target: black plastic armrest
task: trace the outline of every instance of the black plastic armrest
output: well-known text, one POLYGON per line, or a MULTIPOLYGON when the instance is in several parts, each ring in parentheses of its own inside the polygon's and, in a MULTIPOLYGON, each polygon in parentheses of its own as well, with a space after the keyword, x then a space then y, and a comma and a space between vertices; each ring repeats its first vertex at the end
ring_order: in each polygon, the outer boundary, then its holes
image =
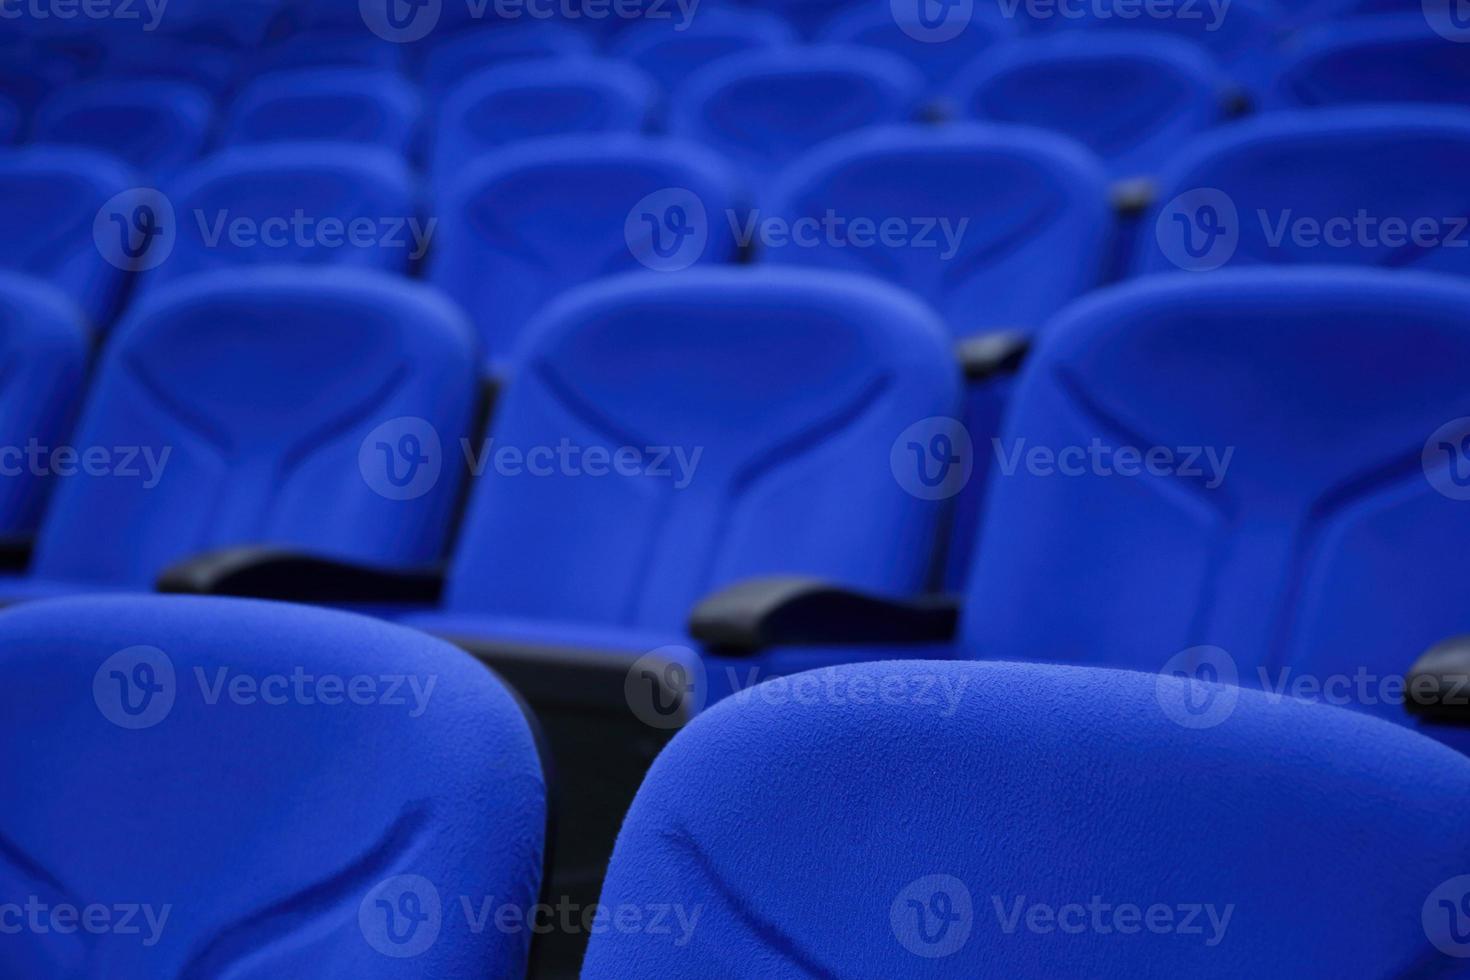
POLYGON ((998 376, 1016 373, 1030 349, 1031 342, 1029 334, 1020 330, 998 330, 975 335, 961 341, 955 351, 968 382, 982 381, 998 376))
POLYGON ((7 571, 23 571, 29 566, 33 549, 33 542, 31 538, 20 537, 0 536, 0 570, 7 571))
POLYGON ((915 600, 894 600, 848 590, 822 580, 798 577, 770 577, 748 580, 732 585, 700 601, 690 617, 691 636, 721 653, 746 654, 777 645, 834 644, 919 644, 948 642, 955 637, 959 604, 950 596, 927 597, 915 600))
POLYGON ((1153 181, 1147 178, 1137 178, 1116 182, 1111 189, 1111 200, 1115 211, 1120 217, 1135 218, 1144 214, 1152 207, 1158 196, 1157 188, 1153 181))
POLYGON ((166 569, 157 580, 159 592, 204 595, 220 595, 321 603, 436 603, 443 590, 443 572, 437 569, 400 570, 354 565, 329 558, 264 547, 249 546, 224 549, 186 559, 166 569))
POLYGON ((1430 722, 1457 725, 1470 725, 1470 634, 1448 639, 1434 646, 1416 661, 1410 671, 1405 691, 1405 708, 1409 713, 1430 722))

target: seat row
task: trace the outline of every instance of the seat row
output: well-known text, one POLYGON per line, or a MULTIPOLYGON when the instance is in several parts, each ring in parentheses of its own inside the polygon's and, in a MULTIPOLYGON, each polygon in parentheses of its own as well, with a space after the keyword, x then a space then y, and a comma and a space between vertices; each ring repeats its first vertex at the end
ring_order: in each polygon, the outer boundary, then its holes
MULTIPOLYGON (((861 126, 912 120, 928 96, 921 72, 892 53, 851 45, 805 47, 782 44, 702 62, 657 63, 581 57, 523 60, 474 73, 457 64, 453 86, 425 98, 437 107, 430 133, 420 127, 421 95, 409 82, 379 68, 319 68, 269 73, 245 85, 217 126, 210 94, 185 80, 108 80, 66 85, 41 103, 23 132, 30 142, 80 144, 114 153, 154 181, 171 175, 210 147, 278 140, 323 139, 373 143, 398 153, 425 157, 435 175, 454 173, 493 148, 536 136, 593 131, 637 132, 654 126, 711 144, 760 180, 812 145, 861 126)), ((938 90, 949 112, 963 118, 1038 125, 1077 138, 1099 154, 1117 177, 1153 174, 1170 148, 1222 121, 1228 110, 1224 77, 1209 55, 1189 42, 1151 33, 1062 34, 989 47, 938 90)), ((1325 37, 1305 37, 1294 59, 1257 96, 1257 102, 1273 108, 1385 101, 1466 103, 1470 78, 1452 45, 1417 18, 1378 18, 1367 28, 1334 28, 1325 37)), ((21 112, 14 106, 0 112, 0 142, 21 132, 21 112)))
POLYGON ((7 819, 0 882, 45 904, 130 902, 173 911, 154 941, 25 929, 0 951, 6 970, 35 976, 106 961, 109 976, 223 975, 242 962, 290 973, 327 954, 360 976, 399 975, 405 955, 438 975, 518 974, 532 930, 483 924, 484 902, 528 912, 541 890, 550 797, 561 829, 600 817, 566 800, 635 744, 568 735, 559 708, 598 699, 603 673, 650 726, 671 693, 698 716, 654 765, 625 820, 600 899, 606 915, 682 911, 684 927, 594 929, 585 976, 717 976, 756 963, 868 974, 1158 970, 1201 975, 1423 972, 1460 953, 1470 762, 1405 725, 1465 750, 1465 731, 1407 715, 1403 698, 1333 707, 1281 696, 1269 676, 1407 678, 1423 649, 1469 631, 1454 548, 1470 531, 1469 285, 1454 277, 1326 267, 1153 276, 1096 293, 1049 322, 1023 370, 1004 430, 970 589, 956 605, 920 593, 943 503, 931 491, 969 452, 952 417, 960 389, 938 318, 906 293, 845 275, 742 268, 619 277, 568 294, 541 318, 483 444, 471 434, 471 329, 422 287, 346 271, 213 273, 160 290, 119 330, 72 439, 72 463, 46 456, 56 487, 28 589, 7 581, 10 598, 145 586, 174 550, 225 549, 169 568, 168 590, 356 604, 452 640, 513 682, 540 722, 470 658, 421 633, 327 610, 209 598, 117 596, 39 602, 0 615, 0 727, 23 750, 2 755, 7 819), (1044 930, 1034 923, 1102 902, 1192 912, 1201 930, 1044 930), (444 536, 456 480, 484 460, 437 610, 413 549, 444 536), (130 478, 118 454, 161 463, 130 478), (1320 871, 1284 872, 1277 847, 1320 871), (89 807, 53 803, 85 791, 89 807))

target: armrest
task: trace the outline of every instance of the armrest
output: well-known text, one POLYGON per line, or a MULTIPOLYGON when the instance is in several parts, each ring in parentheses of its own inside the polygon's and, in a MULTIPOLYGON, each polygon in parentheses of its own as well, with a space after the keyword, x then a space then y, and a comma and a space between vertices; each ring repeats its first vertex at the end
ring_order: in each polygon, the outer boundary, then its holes
POLYGON ((443 575, 438 569, 406 571, 355 565, 327 558, 262 547, 249 546, 224 549, 186 559, 166 569, 157 580, 159 592, 207 595, 222 595, 322 603, 435 603, 442 593, 443 575))
POLYGON ((740 582, 702 600, 691 614, 690 631, 694 638, 722 653, 751 653, 775 645, 838 644, 909 644, 942 643, 953 640, 958 620, 958 604, 951 596, 929 597, 911 601, 894 600, 847 590, 821 580, 797 577, 768 577, 740 582))
POLYGON ((1448 639, 1436 645, 1420 657, 1411 668, 1405 690, 1405 707, 1408 712, 1429 722, 1458 725, 1470 725, 1470 634, 1448 639))
POLYGON ((1157 188, 1153 181, 1146 178, 1118 181, 1110 190, 1112 204, 1116 213, 1122 218, 1137 218, 1144 214, 1154 203, 1158 194, 1157 188))
POLYGON ((31 538, 0 536, 0 571, 22 572, 29 566, 33 549, 33 542, 31 538))
POLYGON ((962 340, 956 348, 956 355, 961 364, 967 381, 982 381, 996 376, 1015 373, 1019 368, 1029 350, 1031 342, 1029 335, 1021 330, 999 330, 976 335, 962 340))

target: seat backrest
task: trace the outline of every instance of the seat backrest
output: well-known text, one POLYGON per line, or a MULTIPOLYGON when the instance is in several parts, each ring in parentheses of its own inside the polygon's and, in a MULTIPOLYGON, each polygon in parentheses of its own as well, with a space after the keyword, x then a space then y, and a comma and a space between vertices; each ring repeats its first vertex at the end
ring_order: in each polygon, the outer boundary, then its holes
MULTIPOLYGON (((1214 646, 1229 655, 1243 684, 1272 687, 1284 675, 1402 677, 1428 646, 1470 629, 1454 543, 1470 537, 1470 390, 1462 369, 1470 360, 1470 286, 1456 277, 1340 268, 1262 269, 1150 277, 1081 301, 1047 325, 1012 398, 995 455, 964 630, 969 646, 998 658, 1087 661, 1153 669, 1185 651, 1214 646)), ((1402 704, 1387 697, 1362 699, 1364 707, 1403 721, 1402 704)))
POLYGON ((537 901, 547 810, 545 781, 531 729, 515 697, 475 660, 428 635, 352 614, 283 604, 188 597, 131 596, 40 601, 0 614, 0 667, 12 681, 0 695, 0 740, 25 748, 0 760, 0 892, 40 907, 40 929, 21 929, 0 945, 0 972, 13 977, 96 976, 132 980, 168 976, 307 976, 328 971, 373 980, 404 976, 405 963, 432 976, 521 976, 529 932, 471 928, 457 896, 519 906, 537 901))
POLYGON ((446 181, 493 150, 524 140, 582 133, 643 131, 659 94, 653 81, 639 70, 618 61, 589 58, 568 58, 520 62, 479 72, 449 91, 437 114, 431 167, 437 181, 446 181))
POLYGON ((171 561, 217 548, 258 543, 399 568, 431 562, 443 551, 464 469, 456 447, 471 425, 478 397, 475 346, 466 321, 442 296, 425 287, 358 270, 267 268, 207 273, 164 287, 133 308, 110 342, 72 441, 85 452, 99 446, 114 464, 77 472, 57 486, 38 540, 32 571, 42 578, 148 586, 171 561))
POLYGON ((324 140, 372 144, 404 155, 412 150, 420 113, 420 99, 414 88, 393 72, 371 69, 325 68, 277 72, 258 77, 243 89, 231 107, 222 140, 227 144, 324 140))
POLYGON ((468 311, 490 356, 499 362, 511 357, 525 323, 546 303, 572 286, 656 260, 640 248, 649 233, 641 222, 644 213, 661 222, 656 233, 675 258, 716 263, 734 258, 734 236, 728 217, 743 197, 724 162, 700 146, 676 140, 605 135, 562 137, 519 144, 485 156, 440 187, 435 211, 441 219, 428 276, 468 311))
POLYGON ((1032 329, 1073 297, 1101 282, 1113 224, 1103 167, 1083 146, 1042 130, 1012 126, 971 124, 934 128, 913 126, 870 129, 832 141, 792 164, 777 184, 770 213, 793 229, 788 239, 754 229, 768 244, 757 252, 760 261, 864 271, 915 291, 943 313, 954 335, 965 336, 991 329, 1032 329), (855 239, 859 220, 873 223, 880 232, 896 221, 899 234, 891 239, 877 233, 855 239), (797 222, 824 223, 829 217, 842 222, 816 236, 797 235, 797 222))
POLYGON ((211 134, 215 106, 205 91, 183 82, 111 79, 66 87, 43 102, 36 111, 31 130, 32 142, 85 147, 111 154, 153 180, 168 176, 196 159, 204 149, 211 134))
POLYGON ((623 823, 600 900, 606 908, 667 908, 668 930, 608 929, 592 938, 582 975, 587 980, 632 976, 652 980, 707 976, 1013 977, 1450 976, 1457 962, 1434 947, 1450 940, 1439 898, 1462 899, 1470 853, 1470 761, 1427 739, 1350 711, 1240 690, 1227 721, 1192 731, 1171 716, 1193 692, 1189 680, 1126 671, 990 662, 899 662, 829 668, 747 689, 694 719, 657 758, 623 823))
POLYGON ((531 326, 494 424, 451 569, 446 602, 450 608, 593 624, 679 629, 696 601, 715 589, 757 574, 811 574, 898 594, 923 586, 942 505, 904 492, 890 468, 890 448, 909 425, 958 410, 958 373, 937 316, 907 293, 861 277, 801 270, 693 269, 675 274, 637 273, 590 285, 557 301, 531 326), (523 468, 508 472, 514 462, 494 453, 522 453, 523 468))
POLYGON ((961 8, 958 4, 945 5, 941 17, 934 18, 921 9, 920 3, 858 4, 840 9, 820 31, 819 40, 824 43, 856 45, 883 50, 903 58, 923 73, 932 92, 938 92, 952 80, 961 67, 979 57, 997 43, 1014 36, 1017 32, 1016 19, 1005 17, 998 2, 992 5, 981 2, 969 7, 968 16, 951 18, 950 12, 961 8))
POLYGON ((79 304, 93 326, 106 325, 126 278, 123 263, 109 261, 97 243, 113 230, 99 225, 99 212, 113 199, 138 186, 139 176, 115 158, 88 150, 68 147, 32 146, 0 151, 0 239, 7 243, 0 251, 0 267, 50 281, 79 304))
POLYGON ((488 30, 471 31, 435 42, 424 61, 420 78, 424 90, 431 94, 446 92, 476 72, 517 62, 559 57, 590 56, 594 47, 588 37, 566 24, 552 21, 523 19, 488 30))
POLYGON ((669 132, 704 143, 734 162, 759 186, 796 158, 823 141, 866 126, 907 121, 915 111, 924 86, 923 76, 902 59, 889 53, 856 46, 825 45, 752 51, 722 59, 691 75, 682 89, 673 94, 669 116, 669 132))
POLYGON ((252 76, 303 69, 346 68, 394 72, 401 68, 404 60, 403 45, 390 43, 360 30, 341 32, 326 30, 297 33, 261 47, 251 56, 252 76))
POLYGON ((991 50, 962 73, 951 88, 951 101, 962 115, 993 121, 1034 125, 1062 133, 1086 145, 1102 159, 1115 177, 1126 178, 1153 175, 1182 142, 1221 121, 1222 76, 1205 52, 1185 41, 1163 35, 1068 32, 1052 37, 1014 42, 991 50))
MULTIPOLYGON (((1441 103, 1463 107, 1470 104, 1470 60, 1463 47, 1438 33, 1427 23, 1424 11, 1411 14, 1379 16, 1317 26, 1296 38, 1290 49, 1291 57, 1281 66, 1273 93, 1278 103, 1289 106, 1316 106, 1352 103, 1393 102, 1441 103)), ((1464 40, 1470 41, 1470 16, 1461 28, 1464 40)))
MULTIPOLYGON (((242 60, 242 51, 151 35, 145 43, 139 43, 136 34, 125 34, 115 38, 106 46, 97 75, 110 80, 129 79, 163 81, 188 84, 207 92, 212 99, 226 98, 237 80, 242 60)), ((173 12, 171 6, 167 9, 170 16, 173 12)))
POLYGON ((413 177, 402 157, 387 150, 355 144, 283 143, 233 148, 215 155, 182 175, 168 190, 178 228, 171 253, 143 279, 147 290, 196 272, 249 265, 345 266, 404 272, 428 250, 433 238, 430 226, 419 219, 413 177))
POLYGON ((1462 177, 1470 168, 1470 111, 1435 107, 1385 106, 1271 113, 1198 137, 1167 164, 1158 181, 1157 204, 1140 224, 1133 260, 1134 273, 1249 265, 1355 264, 1470 274, 1470 234, 1465 217, 1470 211, 1470 189, 1462 177))
POLYGON ((0 535, 16 538, 28 537, 38 524, 53 475, 28 463, 31 445, 52 450, 67 437, 79 402, 90 350, 90 334, 81 311, 59 290, 45 282, 14 273, 0 271, 0 415, 0 535))
POLYGON ((773 13, 737 8, 699 10, 684 30, 670 30, 667 23, 648 22, 632 26, 616 37, 612 47, 613 54, 635 65, 654 79, 665 93, 674 93, 692 73, 715 60, 748 51, 796 44, 796 34, 786 22, 773 13))

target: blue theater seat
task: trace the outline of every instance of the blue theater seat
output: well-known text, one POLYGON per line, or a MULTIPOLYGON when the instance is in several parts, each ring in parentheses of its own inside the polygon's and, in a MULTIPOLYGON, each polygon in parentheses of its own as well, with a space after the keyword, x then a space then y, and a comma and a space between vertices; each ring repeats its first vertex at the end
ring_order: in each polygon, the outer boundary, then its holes
POLYGON ((1015 20, 1004 16, 998 3, 981 1, 972 5, 971 14, 963 29, 950 38, 941 21, 933 28, 920 19, 919 4, 901 5, 905 15, 901 23, 891 4, 863 4, 844 7, 821 30, 819 40, 825 43, 858 45, 887 51, 903 58, 924 73, 932 92, 942 91, 962 67, 979 57, 997 43, 1014 36, 1017 31, 1015 20))
POLYGON ((1027 127, 969 124, 936 128, 916 126, 871 128, 836 139, 805 155, 783 173, 772 195, 771 214, 793 223, 805 218, 819 220, 830 212, 849 220, 913 222, 922 215, 932 228, 917 227, 890 246, 877 236, 870 247, 856 247, 846 238, 820 236, 814 248, 793 244, 760 250, 759 261, 862 271, 915 291, 945 316, 952 334, 961 338, 1000 329, 1031 331, 1072 298, 1101 282, 1112 226, 1106 178, 1099 162, 1081 145, 1042 130, 1027 127))
MULTIPOLYGON (((1365 18, 1318 26, 1301 34, 1287 50, 1289 57, 1276 78, 1274 96, 1279 104, 1290 106, 1319 106, 1349 103, 1394 102, 1444 103, 1463 107, 1470 104, 1470 60, 1462 45, 1451 42, 1430 28, 1422 11, 1411 14, 1365 18)), ((1470 18, 1466 18, 1465 37, 1470 40, 1470 18)))
POLYGON ((1133 262, 1134 273, 1261 264, 1356 264, 1470 274, 1470 234, 1463 225, 1465 210, 1462 175, 1470 168, 1470 111, 1405 105, 1280 112, 1240 122, 1196 139, 1171 160, 1158 180, 1157 204, 1140 226, 1133 262))
MULTIPOLYGON (((1130 4, 1129 0, 1103 0, 1095 3, 1071 3, 1065 8, 1077 15, 1024 19, 1030 33, 1043 36, 1076 30, 1132 37, 1171 35, 1208 52, 1241 94, 1258 97, 1267 89, 1278 58, 1277 51, 1289 16, 1275 0, 1238 0, 1160 5, 1166 16, 1148 17, 1148 7, 1130 4)), ((1055 11, 1060 8, 1041 2, 1038 9, 1055 11)), ((1027 10, 1026 1, 1020 9, 1027 10)))
POLYGON ((665 93, 674 93, 690 75, 707 64, 728 56, 753 50, 787 46, 796 43, 795 31, 779 16, 757 10, 732 8, 706 10, 702 7, 683 30, 672 30, 666 22, 651 21, 629 27, 614 40, 611 53, 630 62, 655 79, 665 93))
POLYGON ((659 93, 653 81, 639 70, 617 61, 588 58, 526 60, 476 73, 451 90, 441 105, 436 120, 432 170, 442 178, 461 171, 486 153, 515 142, 541 137, 598 132, 639 132, 646 126, 659 93))
POLYGON ((1203 731, 1181 727, 1161 707, 1192 696, 1189 681, 1123 671, 1002 663, 890 662, 814 672, 721 704, 680 733, 654 765, 622 828, 600 902, 609 909, 669 906, 669 929, 607 929, 593 937, 581 977, 663 980, 701 976, 1008 977, 1453 976, 1457 963, 1434 948, 1463 891, 1446 891, 1470 860, 1470 763, 1428 740, 1352 712, 1244 691, 1227 722, 1203 731))
POLYGON ((56 287, 20 274, 0 271, 0 356, 10 367, 0 388, 0 538, 14 540, 30 536, 39 521, 47 491, 54 481, 29 466, 26 452, 31 445, 53 449, 67 437, 78 404, 89 355, 90 334, 81 311, 56 287))
POLYGON ((11 918, 35 914, 42 927, 15 930, 0 947, 0 972, 15 978, 103 976, 125 980, 175 976, 523 976, 530 930, 473 929, 458 896, 485 896, 526 911, 538 898, 547 810, 546 787, 533 731, 516 699, 490 672, 444 643, 392 625, 339 612, 235 600, 137 596, 65 599, 0 614, 0 666, 9 680, 0 696, 0 739, 27 750, 7 752, 0 764, 0 887, 11 918))
POLYGON ((293 4, 296 0, 234 0, 226 5, 214 0, 170 0, 158 19, 157 34, 198 44, 240 50, 252 48, 262 42, 282 12, 293 4))
POLYGON ((151 36, 141 43, 135 35, 129 34, 115 38, 107 45, 97 72, 103 79, 124 79, 166 81, 193 85, 205 91, 214 99, 226 98, 236 80, 240 66, 240 53, 234 49, 192 43, 172 38, 151 36))
POLYGON ((1222 77, 1206 53, 1190 43, 1163 35, 1068 32, 1053 37, 1020 41, 994 48, 967 68, 950 89, 951 100, 960 115, 982 119, 1039 126, 1065 134, 1086 145, 1102 159, 1116 178, 1130 178, 1154 174, 1180 144, 1221 120, 1222 77))
POLYGON ((31 142, 81 146, 109 153, 153 180, 165 178, 195 160, 204 149, 211 134, 215 106, 206 92, 194 86, 180 82, 106 80, 72 86, 58 92, 39 106, 31 127, 31 142))
POLYGON ((925 84, 921 73, 898 56, 858 46, 827 45, 754 51, 722 59, 691 75, 682 89, 673 94, 669 116, 669 131, 706 144, 741 167, 756 186, 763 186, 783 167, 820 142, 866 126, 906 121, 913 115, 925 84))
POLYGON ((595 283, 561 297, 526 330, 523 349, 492 426, 494 444, 529 452, 538 447, 668 448, 663 466, 674 474, 593 478, 560 466, 551 474, 502 476, 493 467, 477 482, 447 582, 442 612, 412 621, 451 634, 556 639, 562 629, 604 630, 615 647, 619 631, 660 631, 677 638, 697 599, 722 586, 760 573, 827 574, 885 592, 913 590, 928 574, 940 505, 908 495, 889 472, 889 446, 906 425, 956 408, 958 376, 938 317, 909 294, 860 277, 794 270, 692 269, 674 276, 643 272, 595 283))
POLYGON ((434 42, 422 65, 421 82, 426 92, 439 93, 448 91, 476 72, 521 61, 592 54, 593 45, 587 36, 563 23, 528 18, 486 29, 472 30, 434 42))
POLYGON ((304 69, 349 68, 394 72, 400 69, 404 60, 404 45, 389 43, 358 28, 354 31, 317 30, 294 34, 262 47, 252 55, 253 75, 304 69))
POLYGON ((431 280, 467 309, 492 360, 503 365, 512 358, 525 323, 547 303, 568 288, 601 276, 661 261, 647 246, 651 232, 641 219, 658 223, 653 248, 663 246, 682 266, 697 261, 719 263, 735 257, 735 236, 727 217, 741 202, 741 192, 724 162, 701 147, 675 140, 627 136, 568 136, 519 144, 486 156, 459 172, 442 176, 434 212, 442 216, 428 273, 431 280))
POLYGON ((476 351, 468 325, 449 302, 425 287, 355 270, 270 268, 207 273, 172 284, 134 305, 110 341, 72 443, 106 450, 109 463, 59 479, 26 576, 0 581, 0 594, 13 597, 114 587, 147 588, 171 563, 229 546, 261 546, 403 570, 435 561, 445 544, 464 467, 456 448, 477 408, 476 351), (389 472, 378 457, 403 451, 389 472))
POLYGON ((829 24, 842 11, 856 5, 853 0, 753 0, 752 6, 778 16, 793 26, 804 39, 817 39, 825 25, 829 24))
POLYGON ((243 89, 231 107, 222 140, 227 144, 317 140, 372 144, 406 156, 413 148, 421 109, 420 98, 414 88, 395 73, 370 69, 330 68, 277 72, 258 77, 243 89))
POLYGON ((321 142, 264 144, 222 151, 181 175, 168 189, 179 224, 172 253, 143 280, 148 291, 195 272, 248 265, 348 266, 405 273, 434 240, 428 224, 419 218, 413 176, 399 155, 375 147, 321 142))
POLYGON ((137 186, 141 178, 113 157, 80 148, 37 146, 0 150, 0 239, 7 243, 0 251, 0 267, 50 281, 78 303, 94 328, 108 323, 126 278, 122 266, 106 260, 93 235, 102 207, 116 196, 137 186))

